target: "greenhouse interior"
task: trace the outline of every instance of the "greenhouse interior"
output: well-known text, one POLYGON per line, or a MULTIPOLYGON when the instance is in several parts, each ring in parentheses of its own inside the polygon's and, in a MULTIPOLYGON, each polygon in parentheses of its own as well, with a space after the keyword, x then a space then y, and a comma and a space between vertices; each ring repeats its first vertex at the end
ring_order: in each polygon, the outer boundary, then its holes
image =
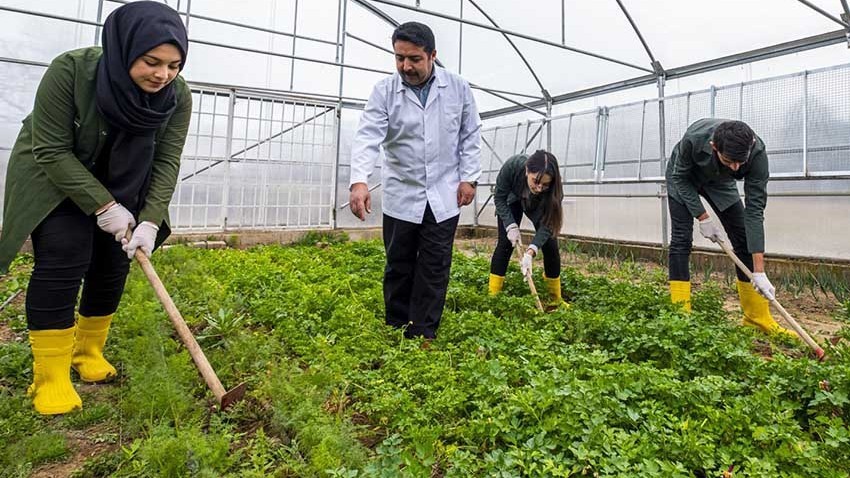
POLYGON ((850 32, 848 0, 537 0, 527 3, 502 0, 0 0, 0 101, 0 171, 4 177, 0 253, 12 246, 0 289, 0 476, 452 477, 850 477, 850 32), (133 72, 164 45, 178 54, 180 80, 162 87, 181 111, 183 79, 191 94, 191 109, 163 203, 162 224, 149 221, 151 205, 127 210, 111 185, 122 156, 149 161, 143 187, 152 205, 169 140, 119 129, 101 104, 108 84, 122 109, 113 60, 147 113, 160 96, 145 89, 133 72), (740 161, 724 153, 717 132, 702 146, 737 206, 719 210, 712 192, 697 185, 689 205, 677 191, 687 147, 703 124, 743 127, 751 144, 740 161), (93 54, 97 76, 59 85, 68 107, 65 170, 46 141, 56 138, 56 77, 71 57, 79 68, 93 54), (432 131, 459 146, 432 161, 473 161, 475 175, 458 172, 443 186, 416 176, 432 131), (111 125, 102 154, 110 166, 79 168, 87 120, 80 107, 84 94, 96 115, 111 125), (400 44, 425 52, 429 80, 410 84, 400 44), (106 249, 131 260, 115 286, 97 277, 106 249), (54 221, 72 207, 87 229, 85 253, 70 225, 54 221), (538 195, 550 190, 561 214, 532 216, 538 195), (395 84, 420 114, 402 118, 388 92, 395 84), (463 106, 458 126, 429 107, 452 99, 463 106), (57 176, 66 171, 114 199, 83 206, 98 194, 57 176), (106 378, 94 379, 85 369, 86 352, 109 368, 106 378), (394 214, 420 207, 402 188, 425 197, 417 224, 394 214), (541 151, 556 159, 555 167, 534 175, 531 164, 541 151), (26 212, 50 203, 12 247, 26 212), (525 164, 517 194, 506 190, 517 157, 525 164), (433 51, 411 30, 412 21, 433 31, 433 51), (112 218, 132 221, 128 235, 108 229, 112 218), (440 187, 459 202, 438 211, 440 187), (72 331, 67 347, 52 338, 51 329, 72 331), (75 400, 73 410, 61 408, 56 386, 75 400), (142 36, 165 38, 129 54, 142 36), (93 340, 94 316, 110 317, 93 340), (357 212, 365 196, 372 202, 362 221, 357 212), (758 164, 770 170, 756 188, 758 164), (153 150, 127 145, 142 138, 153 150), (59 373, 57 349, 68 353, 59 373), (411 320, 391 318, 401 307, 411 320), (111 306, 91 305, 108 295, 111 306))

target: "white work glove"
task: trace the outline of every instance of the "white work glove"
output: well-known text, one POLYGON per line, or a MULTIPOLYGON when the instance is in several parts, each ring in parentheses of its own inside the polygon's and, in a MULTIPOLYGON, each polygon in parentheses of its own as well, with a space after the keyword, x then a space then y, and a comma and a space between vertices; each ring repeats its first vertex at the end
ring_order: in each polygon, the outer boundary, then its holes
POLYGON ((506 231, 507 237, 510 243, 515 247, 519 245, 521 234, 519 227, 514 222, 506 227, 506 231))
POLYGON ((753 288, 761 295, 768 300, 771 301, 775 299, 775 288, 768 279, 765 273, 761 272, 753 273, 752 282, 753 288))
POLYGON ((154 248, 157 234, 159 228, 151 222, 147 221, 143 221, 139 226, 134 229, 131 239, 129 241, 125 238, 122 239, 122 248, 127 254, 128 258, 132 260, 135 254, 137 248, 139 248, 144 252, 146 256, 150 257, 154 248))
POLYGON ((135 226, 136 222, 132 214, 124 207, 120 204, 116 202, 105 211, 97 215, 97 224, 100 229, 114 236, 115 240, 119 243, 123 239, 128 229, 135 226))
POLYGON ((715 243, 719 243, 723 241, 720 229, 716 227, 712 219, 710 217, 699 221, 699 230, 703 237, 710 240, 715 243))
POLYGON ((532 272, 532 265, 533 257, 530 252, 527 251, 523 256, 521 260, 521 271, 524 277, 530 276, 532 272))

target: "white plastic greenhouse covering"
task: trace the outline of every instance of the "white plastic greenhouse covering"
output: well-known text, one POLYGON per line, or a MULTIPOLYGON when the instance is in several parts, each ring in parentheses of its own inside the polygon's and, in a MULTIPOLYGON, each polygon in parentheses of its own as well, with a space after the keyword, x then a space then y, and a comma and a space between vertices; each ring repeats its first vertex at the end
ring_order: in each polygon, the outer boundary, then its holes
MULTIPOLYGON (((689 123, 703 117, 735 118, 748 122, 767 143, 771 166, 770 202, 766 212, 767 249, 770 253, 850 260, 850 59, 846 0, 536 0, 529 2, 505 0, 167 0, 183 16, 192 41, 185 75, 194 91, 194 115, 181 166, 181 174, 170 212, 176 230, 191 231, 379 226, 380 222, 380 170, 372 175, 374 213, 364 224, 346 210, 350 142, 371 85, 394 69, 390 39, 395 24, 417 19, 435 30, 439 62, 473 83, 482 119, 482 178, 474 206, 463 209, 462 224, 495 224, 490 191, 501 162, 515 153, 547 147, 560 159, 566 190, 564 234, 664 245, 668 231, 662 173, 665 159, 689 123)), ((3 173, 22 119, 30 112, 36 88, 47 64, 62 51, 98 44, 101 21, 124 0, 0 0, 0 163, 3 173)))

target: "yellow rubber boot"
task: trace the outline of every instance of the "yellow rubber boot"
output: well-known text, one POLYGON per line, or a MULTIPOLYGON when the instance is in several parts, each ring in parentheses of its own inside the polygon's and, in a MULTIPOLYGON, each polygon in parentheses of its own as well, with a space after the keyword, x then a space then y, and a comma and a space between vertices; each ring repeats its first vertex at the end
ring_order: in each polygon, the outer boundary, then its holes
POLYGON ((488 288, 490 296, 494 296, 499 294, 503 288, 505 277, 496 275, 491 273, 489 276, 489 284, 488 288))
POLYGON ((547 304, 548 307, 556 307, 565 306, 569 307, 569 304, 565 302, 562 298, 561 284, 560 277, 548 278, 544 273, 543 277, 545 285, 550 297, 550 301, 547 304))
POLYGON ((28 387, 27 394, 32 397, 34 407, 39 414, 46 415, 63 414, 82 408, 81 399, 72 385, 70 378, 70 370, 72 353, 74 346, 74 328, 67 329, 41 330, 33 330, 28 333, 33 356, 33 383, 28 387))
POLYGON ((747 282, 737 281, 737 287, 742 308, 744 313, 743 325, 757 328, 768 334, 781 334, 796 338, 797 334, 780 326, 772 317, 769 310, 769 302, 754 289, 751 283, 747 282))
POLYGON ((684 310, 691 313, 691 283, 688 281, 676 281, 672 280, 668 282, 671 296, 671 302, 675 304, 680 303, 684 310))
POLYGON ((86 382, 101 382, 113 379, 117 374, 116 370, 103 356, 103 352, 113 314, 105 316, 92 317, 78 316, 76 327, 76 341, 71 365, 78 373, 81 379, 86 382))

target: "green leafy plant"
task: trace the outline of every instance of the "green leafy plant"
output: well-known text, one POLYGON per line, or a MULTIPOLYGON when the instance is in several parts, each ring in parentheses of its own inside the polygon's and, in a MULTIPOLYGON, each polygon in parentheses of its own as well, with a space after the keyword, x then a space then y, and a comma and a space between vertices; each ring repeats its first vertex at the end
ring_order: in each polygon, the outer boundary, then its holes
POLYGON ((404 477, 443 476, 556 477, 561 476, 716 477, 732 468, 736 477, 840 477, 850 473, 850 352, 843 343, 832 348, 829 362, 814 362, 800 343, 775 346, 770 338, 735 324, 740 319, 723 311, 724 292, 734 281, 708 282, 695 289, 690 315, 669 303, 665 275, 632 261, 615 265, 599 248, 592 276, 564 266, 561 276, 563 292, 572 305, 549 314, 539 314, 515 263, 510 265, 502 295, 487 296, 488 253, 454 255, 445 310, 437 339, 426 349, 384 324, 382 285, 384 254, 381 242, 343 242, 317 236, 301 244, 236 250, 201 250, 176 246, 153 256, 157 268, 225 385, 249 382, 248 398, 223 415, 210 413, 211 397, 142 274, 134 266, 106 350, 119 367, 120 379, 101 392, 84 395, 84 413, 50 421, 32 414, 24 391, 30 377, 27 344, 0 344, 0 440, 38 450, 29 456, 15 445, 0 453, 0 475, 26 474, 51 460, 62 459, 65 435, 98 428, 112 430, 118 450, 87 461, 78 476, 207 476, 404 477), (772 351, 771 361, 760 353, 765 346, 772 351))

